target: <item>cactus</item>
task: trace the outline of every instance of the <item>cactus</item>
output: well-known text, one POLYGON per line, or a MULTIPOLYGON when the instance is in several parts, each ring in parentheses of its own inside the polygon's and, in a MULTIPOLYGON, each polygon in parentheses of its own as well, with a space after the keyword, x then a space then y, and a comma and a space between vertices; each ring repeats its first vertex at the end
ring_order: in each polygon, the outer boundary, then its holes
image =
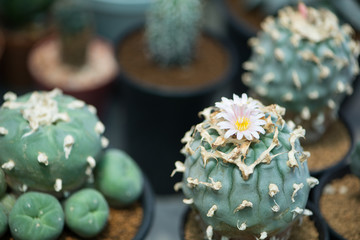
POLYGON ((297 124, 303 125, 308 134, 308 140, 317 140, 324 132, 332 119, 336 119, 339 106, 346 95, 352 93, 352 83, 359 70, 357 58, 359 54, 359 45, 352 39, 353 29, 347 24, 339 25, 337 17, 331 12, 325 9, 319 10, 300 4, 298 9, 287 7, 280 10, 277 18, 269 17, 262 23, 262 30, 257 37, 249 40, 253 52, 249 61, 245 62, 243 66, 248 72, 244 73, 242 77, 243 82, 266 104, 275 103, 285 107, 289 113, 289 117, 297 124))
POLYGON ((157 0, 150 8, 146 21, 145 30, 146 41, 150 56, 153 60, 164 66, 177 65, 183 66, 190 63, 194 57, 197 41, 200 31, 200 20, 202 15, 203 7, 200 0, 157 0))
POLYGON ((14 194, 10 193, 8 193, 0 199, 0 209, 8 216, 10 213, 16 201, 16 196, 14 194))
POLYGON ((75 193, 68 198, 64 204, 65 218, 66 225, 74 232, 80 236, 84 238, 89 238, 95 236, 102 231, 106 224, 109 216, 109 207, 105 199, 102 194, 97 191, 93 189, 87 188, 89 189, 83 189, 75 193))
POLYGON ((129 205, 138 199, 143 189, 143 179, 141 170, 131 157, 121 150, 115 149, 109 149, 104 154, 95 170, 95 184, 97 188, 105 197, 111 206, 118 207, 129 205))
POLYGON ((91 16, 89 12, 84 10, 84 6, 77 2, 79 1, 68 0, 58 1, 54 8, 55 14, 55 20, 57 28, 59 33, 61 50, 61 56, 63 63, 75 67, 79 67, 83 66, 86 62, 87 54, 87 49, 90 42, 93 36, 93 25, 91 16))
POLYGON ((7 93, 4 97, 5 101, 0 109, 0 142, 1 146, 0 153, 0 165, 6 175, 8 186, 14 190, 24 192, 28 190, 33 190, 50 193, 59 196, 82 186, 87 180, 92 181, 92 170, 96 164, 96 158, 107 143, 107 139, 102 136, 105 128, 95 114, 96 110, 93 106, 87 105, 84 102, 63 94, 59 89, 48 92, 33 92, 17 98, 14 93, 7 93))
POLYGON ((64 213, 62 207, 57 199, 51 195, 38 192, 29 192, 21 195, 18 199, 12 209, 9 216, 9 224, 12 236, 17 240, 49 240, 56 239, 62 232, 64 224, 64 213))
POLYGON ((182 151, 186 158, 185 163, 175 162, 176 169, 171 173, 183 172, 183 179, 181 183, 175 185, 176 190, 181 187, 185 196, 184 203, 189 204, 196 210, 207 227, 206 231, 207 239, 211 239, 215 235, 219 235, 226 239, 232 238, 241 239, 263 239, 284 234, 300 216, 310 214, 305 208, 310 188, 318 183, 317 179, 310 177, 307 165, 308 152, 303 151, 298 138, 304 136, 305 132, 300 126, 294 130, 293 124, 287 124, 282 117, 285 110, 277 105, 264 106, 259 102, 243 94, 241 98, 234 94, 234 99, 222 98, 222 102, 216 103, 216 107, 209 107, 199 113, 204 117, 204 121, 198 124, 186 133, 182 141, 185 145, 182 151))
POLYGON ((5 233, 7 231, 8 225, 8 220, 7 216, 1 208, 0 209, 0 237, 2 237, 5 233))
POLYGON ((13 28, 18 28, 23 26, 30 22, 35 20, 39 15, 43 14, 47 11, 54 1, 55 0, 34 0, 30 1, 16 0, 0 0, 0 20, 6 27, 13 28))

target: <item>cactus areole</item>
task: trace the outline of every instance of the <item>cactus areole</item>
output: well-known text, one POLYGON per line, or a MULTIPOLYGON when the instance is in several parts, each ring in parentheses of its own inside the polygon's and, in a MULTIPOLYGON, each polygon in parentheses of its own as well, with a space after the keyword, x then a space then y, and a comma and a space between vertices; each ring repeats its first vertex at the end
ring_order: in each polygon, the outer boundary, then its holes
POLYGON ((304 152, 298 139, 304 136, 305 132, 301 126, 295 128, 293 123, 287 124, 282 117, 286 110, 278 105, 263 106, 259 101, 247 97, 244 93, 241 98, 234 94, 233 99, 224 98, 213 107, 206 108, 200 114, 204 117, 204 121, 198 124, 186 133, 182 141, 185 145, 182 151, 186 158, 185 163, 175 162, 176 168, 172 173, 183 172, 183 181, 175 185, 175 189, 182 188, 185 197, 184 203, 192 205, 198 212, 206 227, 206 238, 210 239, 217 234, 226 239, 230 238, 239 239, 264 239, 286 235, 294 222, 303 215, 312 214, 309 210, 305 209, 310 189, 318 183, 317 179, 310 177, 307 165, 308 152, 304 152))
POLYGON ((12 93, 7 93, 4 97, 5 101, 0 110, 0 142, 1 146, 0 153, 0 165, 6 176, 6 181, 13 190, 23 192, 31 189, 56 194, 74 190, 82 185, 88 179, 92 179, 92 170, 96 164, 96 159, 102 148, 102 143, 107 143, 102 135, 105 129, 95 114, 95 108, 75 98, 65 95, 59 90, 56 89, 50 92, 35 92, 19 97, 12 93))

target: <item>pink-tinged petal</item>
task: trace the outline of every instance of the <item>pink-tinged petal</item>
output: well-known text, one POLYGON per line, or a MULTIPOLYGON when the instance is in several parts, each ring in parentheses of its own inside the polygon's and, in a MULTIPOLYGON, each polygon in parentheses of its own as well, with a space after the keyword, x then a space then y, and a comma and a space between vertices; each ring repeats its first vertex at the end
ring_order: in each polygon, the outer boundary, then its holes
POLYGON ((223 121, 225 122, 219 122, 218 125, 221 129, 229 129, 234 127, 231 123, 227 122, 223 121))

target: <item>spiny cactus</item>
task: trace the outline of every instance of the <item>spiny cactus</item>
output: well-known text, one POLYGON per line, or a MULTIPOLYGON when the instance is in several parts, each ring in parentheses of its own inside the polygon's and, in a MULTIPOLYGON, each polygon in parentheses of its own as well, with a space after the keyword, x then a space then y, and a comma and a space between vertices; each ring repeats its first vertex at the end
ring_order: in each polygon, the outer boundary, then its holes
POLYGON ((57 199, 51 195, 38 192, 30 192, 23 194, 19 197, 11 211, 9 217, 9 224, 12 236, 17 240, 51 240, 56 239, 62 232, 64 224, 64 213, 62 207, 57 199))
POLYGON ((83 5, 77 1, 62 0, 57 3, 54 8, 55 21, 59 34, 61 46, 61 53, 62 61, 66 64, 76 67, 81 67, 86 63, 87 53, 87 49, 90 42, 93 36, 92 22, 92 18, 89 12, 85 10, 83 5))
POLYGON ((106 225, 109 215, 109 208, 108 204, 105 199, 101 193, 93 189, 87 188, 79 191, 70 196, 64 203, 65 219, 66 225, 74 232, 78 235, 84 238, 88 238, 93 237, 100 233, 106 225))
POLYGON ((150 8, 146 22, 145 30, 147 46, 149 51, 150 57, 161 65, 165 66, 174 65, 185 65, 191 62, 194 57, 197 41, 200 31, 200 21, 202 14, 203 8, 201 0, 157 0, 150 8))
POLYGON ((327 120, 336 118, 339 106, 346 94, 351 94, 353 90, 351 85, 359 70, 357 58, 359 54, 359 44, 352 39, 353 29, 347 24, 339 26, 338 18, 331 12, 325 9, 319 10, 300 4, 298 9, 289 7, 280 10, 277 18, 269 17, 262 23, 262 30, 257 37, 249 40, 253 52, 249 61, 245 62, 243 67, 248 71, 242 77, 243 81, 257 96, 261 97, 264 103, 275 103, 285 107, 294 121, 304 126, 308 134, 308 139, 318 139, 328 126, 327 120))
POLYGON ((0 165, 6 175, 8 185, 15 191, 35 190, 59 195, 76 189, 82 186, 87 179, 92 180, 92 170, 96 164, 99 153, 109 142, 102 135, 105 129, 104 125, 100 122, 95 113, 97 109, 70 96, 64 95, 59 89, 48 92, 32 92, 18 98, 14 93, 7 93, 4 97, 5 101, 0 109, 0 161, 0 165))
POLYGON ((259 102, 243 94, 240 99, 236 94, 233 99, 222 98, 222 102, 216 103, 216 107, 205 108, 200 114, 204 117, 204 121, 198 124, 186 133, 182 141, 185 145, 182 151, 186 158, 185 163, 176 162, 176 168, 172 173, 183 172, 183 181, 175 186, 177 190, 181 187, 185 196, 184 203, 189 204, 197 211, 206 226, 207 239, 211 239, 215 235, 220 236, 224 239, 234 238, 239 239, 265 239, 284 234, 300 216, 310 214, 305 208, 310 188, 318 183, 317 179, 310 177, 307 165, 308 152, 303 151, 298 138, 304 136, 305 132, 300 126, 295 129, 286 123, 282 117, 285 110, 277 105, 264 106, 259 102))
POLYGON ((122 207, 131 204, 138 199, 143 189, 143 179, 141 170, 133 159, 123 151, 116 149, 108 149, 101 158, 100 162, 95 170, 95 184, 97 188, 105 197, 111 206, 118 207, 122 207))

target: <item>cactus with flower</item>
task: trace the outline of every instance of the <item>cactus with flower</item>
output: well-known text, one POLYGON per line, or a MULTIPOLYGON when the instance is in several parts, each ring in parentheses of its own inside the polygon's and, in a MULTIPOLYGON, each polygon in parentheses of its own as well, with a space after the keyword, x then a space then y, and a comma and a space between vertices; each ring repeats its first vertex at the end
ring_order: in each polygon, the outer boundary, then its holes
POLYGON ((286 236, 293 223, 303 216, 311 214, 309 210, 305 209, 310 189, 318 183, 317 179, 310 177, 307 165, 307 159, 310 154, 302 149, 299 139, 305 135, 304 129, 300 126, 296 128, 293 123, 286 123, 282 116, 286 109, 274 104, 267 106, 245 94, 240 97, 234 94, 232 99, 223 98, 213 106, 205 109, 200 113, 204 118, 203 122, 199 123, 186 133, 182 141, 185 145, 182 151, 186 158, 184 163, 180 162, 175 163, 176 168, 172 174, 183 171, 183 181, 175 185, 176 190, 181 188, 185 196, 184 203, 191 205, 200 216, 201 220, 206 227, 205 231, 207 239, 219 238, 224 239, 264 239, 275 237, 286 236))
POLYGON ((337 114, 340 104, 345 96, 352 93, 352 83, 355 77, 359 72, 358 58, 360 49, 358 44, 353 38, 353 30, 348 24, 340 25, 337 16, 327 9, 316 9, 300 3, 297 8, 287 7, 280 10, 277 18, 269 17, 262 23, 262 29, 256 38, 252 38, 249 42, 252 48, 252 54, 249 60, 244 63, 243 68, 248 71, 242 75, 243 82, 251 89, 252 93, 261 98, 264 103, 275 103, 285 107, 289 117, 297 124, 304 126, 308 133, 307 140, 316 140, 323 134, 330 123, 337 118, 337 114))
POLYGON ((176 65, 184 65, 188 64, 193 60, 198 37, 201 29, 200 22, 202 16, 203 8, 201 0, 157 0, 151 6, 146 20, 145 31, 147 45, 150 56, 152 59, 161 65, 165 66, 176 65))

